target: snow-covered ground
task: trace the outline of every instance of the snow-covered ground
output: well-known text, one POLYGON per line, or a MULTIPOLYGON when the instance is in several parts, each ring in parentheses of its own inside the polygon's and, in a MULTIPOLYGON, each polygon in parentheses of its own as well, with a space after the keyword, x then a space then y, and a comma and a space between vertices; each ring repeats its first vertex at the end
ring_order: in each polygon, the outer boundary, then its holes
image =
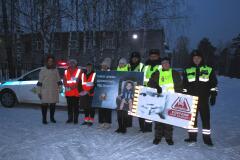
MULTIPOLYGON (((113 131, 117 128, 116 118, 116 114, 113 112, 113 125, 111 129, 105 130, 98 130, 96 123, 92 127, 64 124, 68 114, 63 110, 57 110, 56 115, 57 124, 41 125, 41 114, 38 107, 27 107, 23 105, 10 109, 4 108, 0 105, 0 159, 3 160, 89 160, 105 160, 109 159, 118 160, 153 160, 157 159, 166 160, 230 160, 240 160, 240 109, 239 100, 240 80, 236 79, 232 79, 225 77, 219 77, 219 94, 216 106, 211 107, 212 124, 212 136, 215 147, 209 147, 203 144, 201 134, 198 138, 198 142, 194 145, 189 145, 182 140, 187 137, 187 133, 184 129, 178 128, 174 128, 174 139, 175 145, 171 146, 167 145, 164 139, 159 145, 152 145, 153 133, 140 133, 137 118, 134 119, 134 127, 129 129, 126 134, 118 134, 113 131)), ((80 124, 84 115, 80 114, 80 124)))

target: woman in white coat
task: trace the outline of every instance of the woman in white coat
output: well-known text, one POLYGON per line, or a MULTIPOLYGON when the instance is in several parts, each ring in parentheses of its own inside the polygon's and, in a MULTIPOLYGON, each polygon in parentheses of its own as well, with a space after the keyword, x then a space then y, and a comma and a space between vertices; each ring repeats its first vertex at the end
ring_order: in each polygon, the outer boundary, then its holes
POLYGON ((61 84, 62 86, 62 80, 61 82, 60 76, 55 64, 55 58, 52 56, 50 55, 47 57, 46 66, 42 67, 42 68, 39 74, 39 79, 37 84, 38 88, 38 95, 41 100, 42 118, 42 122, 43 124, 47 124, 47 115, 48 105, 50 109, 50 121, 54 123, 56 123, 55 118, 54 120, 55 106, 57 102, 58 104, 59 100, 59 91, 61 84))

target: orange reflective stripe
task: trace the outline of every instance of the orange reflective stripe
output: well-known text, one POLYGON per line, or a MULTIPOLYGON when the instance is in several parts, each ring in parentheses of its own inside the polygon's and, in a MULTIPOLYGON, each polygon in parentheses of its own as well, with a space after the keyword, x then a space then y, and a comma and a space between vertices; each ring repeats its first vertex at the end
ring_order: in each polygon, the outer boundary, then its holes
POLYGON ((76 83, 77 83, 77 79, 78 79, 80 73, 80 69, 77 69, 76 73, 75 71, 74 80, 70 74, 68 74, 68 70, 65 70, 65 76, 67 80, 67 84, 76 83))
POLYGON ((95 77, 96 73, 91 74, 93 75, 89 75, 91 76, 87 79, 85 75, 86 74, 82 74, 81 78, 82 76, 82 84, 84 84, 84 85, 88 83, 86 82, 92 82, 93 84, 95 77), (89 79, 90 79, 90 80, 89 81, 89 79))
MULTIPOLYGON (((82 86, 83 90, 87 91, 91 91, 89 90, 93 89, 94 85, 94 81, 96 74, 97 73, 92 73, 87 79, 87 77, 84 72, 81 76, 82 80, 82 86)), ((89 96, 93 96, 95 94, 93 93, 91 94, 89 94, 89 96)))
POLYGON ((76 85, 77 81, 78 78, 80 73, 80 69, 77 68, 77 70, 76 68, 71 76, 71 71, 70 73, 69 69, 65 70, 64 74, 65 73, 66 82, 68 85, 65 89, 65 95, 68 96, 77 96, 78 98, 79 94, 78 89, 74 87, 73 89, 70 87, 76 85))

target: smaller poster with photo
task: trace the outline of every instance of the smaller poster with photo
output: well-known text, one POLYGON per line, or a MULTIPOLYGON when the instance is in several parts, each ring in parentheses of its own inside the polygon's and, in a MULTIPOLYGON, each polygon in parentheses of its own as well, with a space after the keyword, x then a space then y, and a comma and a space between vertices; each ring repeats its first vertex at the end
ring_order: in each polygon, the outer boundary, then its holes
POLYGON ((130 72, 110 71, 97 71, 96 74, 96 86, 94 92, 93 102, 92 103, 92 107, 101 108, 116 109, 129 110, 132 106, 134 91, 136 85, 142 85, 143 83, 143 73, 141 72, 130 72))
POLYGON ((134 93, 135 86, 138 85, 136 84, 138 83, 131 80, 125 80, 119 83, 120 89, 119 93, 120 93, 117 97, 116 101, 117 105, 117 109, 120 110, 127 110, 127 111, 132 109, 134 93))

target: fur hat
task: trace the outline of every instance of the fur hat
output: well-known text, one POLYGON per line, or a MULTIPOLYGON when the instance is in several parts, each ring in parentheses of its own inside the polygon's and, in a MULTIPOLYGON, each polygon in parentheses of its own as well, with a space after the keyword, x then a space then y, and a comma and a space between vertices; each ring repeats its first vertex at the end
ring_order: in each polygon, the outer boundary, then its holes
POLYGON ((132 52, 131 54, 131 58, 136 57, 140 59, 141 57, 140 53, 138 52, 132 52))
POLYGON ((152 49, 149 51, 149 55, 156 54, 156 55, 160 55, 160 50, 158 49, 152 49))

